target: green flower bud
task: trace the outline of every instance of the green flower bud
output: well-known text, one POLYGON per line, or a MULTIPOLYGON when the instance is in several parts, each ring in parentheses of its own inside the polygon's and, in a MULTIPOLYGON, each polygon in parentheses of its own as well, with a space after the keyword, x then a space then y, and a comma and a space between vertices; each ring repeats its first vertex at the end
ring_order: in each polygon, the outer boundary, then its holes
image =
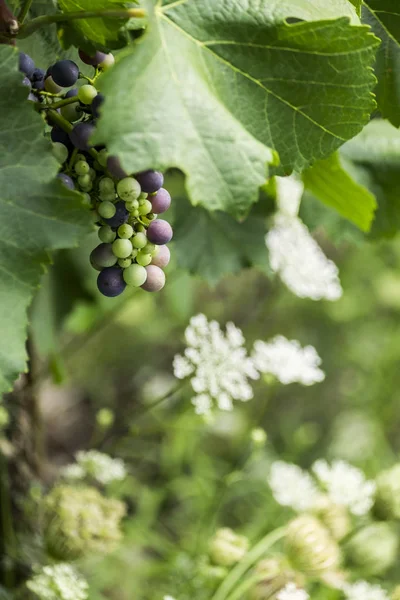
POLYGON ((113 411, 109 409, 105 408, 103 408, 98 411, 96 415, 96 419, 97 423, 101 428, 106 429, 112 426, 114 422, 115 416, 113 411))
POLYGON ((397 557, 398 547, 398 538, 392 527, 387 523, 382 522, 380 523, 374 523, 363 528, 354 535, 346 545, 346 550, 349 560, 362 571, 365 576, 370 576, 383 574, 386 571, 393 565, 397 557))
POLYGON ((210 557, 215 564, 220 566, 229 567, 241 560, 248 551, 249 543, 248 539, 244 536, 239 535, 229 528, 221 528, 216 533, 213 539, 211 540, 209 550, 210 557))
POLYGON ((390 597, 391 599, 392 600, 400 600, 400 585, 393 590, 393 591, 390 597))
POLYGON ((267 434, 265 430, 261 428, 254 428, 251 432, 251 439, 255 447, 261 448, 265 446, 267 439, 267 434))
POLYGON ((375 511, 379 516, 379 517, 386 520, 395 519, 400 519, 400 464, 398 464, 393 467, 382 472, 378 477, 376 481, 377 489, 376 488, 375 511))
POLYGON ((266 600, 271 598, 274 590, 283 588, 290 582, 296 583, 300 586, 304 585, 304 580, 303 576, 295 572, 290 566, 286 558, 282 556, 275 556, 275 557, 262 560, 256 565, 254 575, 260 578, 259 582, 255 584, 251 592, 251 600, 266 600))
POLYGON ((323 524, 328 529, 335 541, 340 541, 350 533, 352 525, 350 516, 346 507, 332 503, 328 497, 322 496, 318 501, 313 511, 323 524))
POLYGON ((67 485, 59 485, 52 490, 45 500, 45 515, 44 519, 45 539, 49 551, 55 558, 63 560, 73 560, 88 552, 95 552, 106 553, 115 549, 121 537, 120 522, 125 513, 125 506, 120 501, 103 497, 97 489, 89 487, 78 487, 67 485))
POLYGON ((310 515, 302 515, 289 522, 286 538, 286 546, 289 559, 296 569, 305 574, 312 575, 319 575, 331 571, 336 570, 340 563, 341 559, 340 549, 328 530, 318 519, 310 515))

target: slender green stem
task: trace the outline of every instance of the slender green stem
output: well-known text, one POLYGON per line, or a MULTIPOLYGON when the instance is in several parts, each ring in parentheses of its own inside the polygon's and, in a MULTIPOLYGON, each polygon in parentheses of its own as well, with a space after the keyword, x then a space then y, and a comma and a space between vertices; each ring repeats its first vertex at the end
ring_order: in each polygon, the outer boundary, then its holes
POLYGON ((43 106, 39 106, 39 110, 44 110, 55 109, 60 108, 67 105, 78 102, 79 100, 78 96, 72 96, 74 97, 67 98, 54 103, 45 105, 43 106))
MULTIPOLYGON (((49 109, 47 114, 55 124, 57 124, 60 128, 69 133, 73 130, 73 125, 61 116, 56 110, 51 110, 54 108, 55 104, 48 106, 49 109)), ((98 156, 98 152, 94 148, 90 148, 88 151, 91 156, 97 161, 98 156)), ((40 111, 40 106, 39 109, 40 111)))
POLYGON ((91 85, 94 85, 95 81, 95 78, 91 78, 86 75, 85 76, 82 72, 81 74, 80 72, 79 77, 84 79, 88 81, 91 85))
POLYGON ((23 23, 29 11, 32 4, 32 0, 25 0, 25 1, 18 15, 18 21, 21 25, 23 23))
POLYGON ((244 558, 232 569, 223 581, 211 599, 212 600, 227 600, 231 592, 240 581, 243 576, 273 545, 284 537, 286 533, 286 529, 285 527, 274 530, 268 534, 246 554, 244 558))
POLYGON ((57 23, 61 23, 81 19, 100 18, 98 17, 109 18, 143 18, 146 16, 146 12, 142 9, 138 8, 132 8, 126 9, 81 11, 65 13, 60 13, 52 15, 46 15, 35 18, 20 27, 18 35, 19 38, 26 38, 41 27, 57 23))
MULTIPOLYGON (((266 577, 259 573, 258 574, 248 578, 240 585, 238 586, 228 598, 228 600, 241 600, 245 597, 245 593, 251 589, 256 585, 262 582, 266 577)), ((273 597, 275 593, 281 589, 282 585, 275 585, 277 584, 269 586, 268 590, 263 590, 263 600, 268 600, 273 597)))
POLYGON ((17 546, 16 537, 13 524, 13 519, 9 483, 8 465, 4 456, 0 453, 1 468, 0 485, 0 514, 1 521, 5 556, 9 559, 4 566, 5 574, 5 583, 7 588, 12 588, 15 583, 14 564, 16 556, 17 546))

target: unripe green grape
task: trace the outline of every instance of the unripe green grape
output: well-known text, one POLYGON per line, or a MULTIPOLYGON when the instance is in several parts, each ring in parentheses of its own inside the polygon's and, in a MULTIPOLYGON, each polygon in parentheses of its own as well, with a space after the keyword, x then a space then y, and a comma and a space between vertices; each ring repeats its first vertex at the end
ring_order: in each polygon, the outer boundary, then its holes
POLYGON ((116 233, 112 230, 110 226, 107 225, 101 226, 98 231, 98 236, 101 241, 105 243, 112 243, 116 238, 116 233))
POLYGON ((139 232, 144 233, 146 232, 146 228, 141 224, 139 222, 136 226, 136 231, 139 232))
POLYGON ((98 206, 97 210, 100 216, 106 219, 112 218, 115 214, 116 213, 116 209, 115 205, 111 202, 107 201, 102 201, 98 206))
POLYGON ((152 260, 152 255, 150 254, 145 254, 140 252, 137 256, 136 259, 137 263, 142 266, 144 267, 150 264, 152 260))
POLYGON ((83 192, 90 192, 92 190, 93 186, 92 182, 90 179, 89 183, 85 184, 81 184, 80 187, 83 192))
POLYGON ((81 86, 81 87, 78 91, 78 97, 81 102, 86 105, 90 105, 95 97, 96 97, 98 92, 94 86, 89 84, 85 84, 81 86))
POLYGON ((130 257, 132 250, 132 244, 130 240, 126 239, 117 239, 113 242, 112 247, 114 255, 118 258, 126 258, 130 257))
POLYGON ((118 229, 118 234, 120 238, 125 239, 129 239, 133 236, 134 232, 133 228, 131 225, 127 224, 122 224, 118 229))
POLYGON ((158 248, 157 246, 149 242, 148 241, 146 245, 143 249, 142 252, 145 254, 150 254, 154 255, 154 252, 156 248, 158 248))
POLYGON ((87 187, 90 183, 91 185, 91 179, 89 174, 87 173, 85 174, 83 174, 78 177, 78 184, 82 187, 87 187))
POLYGON ((108 177, 103 177, 99 182, 99 190, 102 191, 107 192, 111 192, 115 193, 115 185, 112 179, 108 177))
POLYGON ((79 103, 75 102, 62 107, 61 107, 60 111, 63 118, 72 123, 76 121, 80 118, 81 114, 79 111, 79 103))
POLYGON ((104 149, 103 149, 98 153, 97 160, 100 166, 105 168, 107 164, 108 154, 106 150, 104 149))
POLYGON ((139 287, 144 284, 147 278, 147 273, 144 267, 137 264, 133 264, 123 271, 123 277, 125 281, 128 285, 133 285, 131 286, 139 287))
POLYGON ((90 177, 93 182, 96 179, 97 175, 96 171, 91 167, 90 166, 89 173, 90 177))
POLYGON ((135 218, 137 218, 139 215, 139 211, 138 209, 134 209, 131 213, 131 215, 135 218))
POLYGON ((135 248, 134 247, 130 256, 130 257, 133 261, 137 256, 139 252, 139 250, 135 248))
POLYGON ((155 257, 159 254, 161 247, 162 246, 155 245, 154 249, 151 253, 153 257, 155 257))
POLYGON ((93 163, 93 166, 96 171, 103 171, 103 169, 100 164, 96 159, 93 163))
POLYGON ((132 262, 131 258, 125 258, 123 259, 118 259, 118 264, 121 268, 125 269, 129 267, 132 263, 132 262))
POLYGON ((50 76, 45 79, 45 89, 47 92, 56 94, 60 93, 63 89, 63 88, 57 85, 54 81, 51 76, 50 76))
POLYGON ((75 157, 74 164, 75 164, 80 161, 82 161, 86 162, 86 158, 84 154, 78 153, 75 157))
POLYGON ((87 193, 83 193, 83 203, 87 206, 91 206, 91 198, 89 194, 87 193))
POLYGON ((106 55, 104 59, 98 66, 103 70, 107 70, 112 67, 115 63, 115 59, 112 53, 110 53, 106 55))
POLYGON ((52 145, 53 153, 55 157, 60 164, 62 164, 67 161, 68 157, 68 150, 65 145, 59 142, 54 142, 52 145))
POLYGON ((101 191, 100 190, 99 196, 102 201, 107 201, 114 202, 116 197, 116 196, 115 192, 109 191, 111 192, 101 191))
POLYGON ((126 201, 125 205, 128 211, 131 212, 132 212, 138 209, 139 208, 139 204, 138 200, 135 200, 131 201, 126 201))
POLYGON ((141 206, 139 208, 139 214, 142 215, 147 215, 152 209, 152 205, 150 201, 149 200, 145 200, 141 206))
POLYGON ((148 198, 149 194, 145 192, 141 192, 139 196, 139 201, 142 200, 146 200, 148 198))
POLYGON ((144 233, 140 232, 139 232, 133 237, 132 242, 132 244, 134 248, 140 249, 145 247, 147 243, 147 237, 144 233))
POLYGON ((77 174, 77 175, 82 176, 88 174, 90 170, 90 166, 89 165, 86 161, 82 160, 77 162, 76 162, 74 166, 74 169, 77 174))
POLYGON ((132 177, 126 177, 118 182, 117 187, 117 192, 119 197, 124 200, 136 200, 139 196, 141 192, 141 188, 138 181, 132 177))

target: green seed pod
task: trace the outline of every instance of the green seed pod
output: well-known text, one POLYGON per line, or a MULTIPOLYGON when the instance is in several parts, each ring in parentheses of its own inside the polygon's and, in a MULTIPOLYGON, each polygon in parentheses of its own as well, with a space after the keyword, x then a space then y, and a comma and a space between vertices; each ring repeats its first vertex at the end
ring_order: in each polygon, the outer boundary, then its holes
POLYGON ((332 503, 328 497, 324 496, 319 499, 319 500, 314 509, 315 514, 326 527, 336 541, 340 541, 350 533, 352 526, 350 515, 346 507, 332 503))
POLYGON ((397 535, 392 526, 387 523, 381 522, 379 523, 374 523, 363 528, 356 533, 345 546, 346 553, 351 563, 360 569, 365 576, 369 576, 380 575, 387 571, 394 563, 397 557, 398 549, 398 540, 397 535))
POLYGON ((311 515, 301 515, 290 522, 288 526, 286 541, 286 547, 289 559, 296 569, 309 576, 318 575, 335 570, 339 566, 341 559, 341 553, 338 545, 333 539, 327 528, 315 517, 311 515))
POLYGON ((44 523, 45 539, 48 551, 54 557, 60 560, 72 560, 90 552, 107 553, 115 549, 121 537, 120 522, 125 513, 125 506, 120 501, 103 497, 97 489, 89 487, 81 487, 66 485, 57 485, 45 499, 44 523))
POLYGON ((389 469, 382 472, 378 477, 376 481, 377 486, 374 510, 377 515, 381 518, 387 520, 395 519, 400 520, 400 463, 389 469))
POLYGON ((211 560, 217 565, 226 567, 230 567, 242 559, 247 552, 249 545, 248 539, 244 536, 239 535, 229 528, 221 528, 216 533, 210 543, 209 552, 211 560))

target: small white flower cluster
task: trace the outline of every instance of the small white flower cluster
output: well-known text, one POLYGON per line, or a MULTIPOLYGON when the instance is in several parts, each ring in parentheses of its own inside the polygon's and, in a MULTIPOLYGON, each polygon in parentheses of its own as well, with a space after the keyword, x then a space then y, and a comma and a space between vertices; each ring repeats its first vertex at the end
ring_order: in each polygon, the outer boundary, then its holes
POLYGON ((293 583, 288 583, 276 596, 277 600, 309 600, 309 594, 304 590, 299 588, 293 583))
POLYGON ((302 298, 310 298, 314 300, 326 299, 333 301, 339 299, 343 292, 339 279, 337 266, 327 258, 307 228, 297 216, 296 206, 299 205, 303 190, 303 186, 294 177, 277 178, 277 193, 280 209, 274 218, 273 226, 266 236, 265 242, 269 252, 270 264, 273 271, 279 274, 282 280, 293 293, 302 298), (292 202, 289 201, 290 195, 294 196, 292 202))
POLYGON ((175 600, 175 598, 169 595, 165 596, 164 595, 163 600, 175 600))
POLYGON ((27 587, 41 600, 86 600, 88 597, 88 584, 69 563, 60 563, 53 566, 45 566, 34 576, 26 583, 27 587))
POLYGON ((185 333, 187 347, 182 355, 176 355, 173 362, 174 374, 179 380, 191 376, 191 385, 196 395, 192 400, 197 414, 209 415, 214 403, 222 410, 232 410, 234 400, 247 401, 253 398, 253 391, 249 379, 259 379, 259 372, 272 375, 285 384, 296 382, 309 385, 322 381, 325 377, 324 373, 319 367, 321 360, 313 346, 302 347, 297 340, 288 340, 282 336, 278 336, 268 343, 259 340, 255 342, 251 358, 247 355, 243 333, 232 323, 227 323, 225 335, 216 321, 209 322, 203 313, 191 318, 185 333))
POLYGON ((328 496, 332 503, 347 507, 352 514, 359 516, 368 513, 373 504, 376 484, 371 481, 367 481, 363 473, 358 469, 344 461, 338 460, 329 465, 326 461, 320 460, 315 463, 312 468, 317 480, 313 479, 310 474, 304 471, 297 466, 283 461, 277 461, 272 465, 269 480, 269 484, 275 499, 281 505, 290 507, 299 512, 310 510, 317 505, 322 495, 328 496))
POLYGON ((269 342, 259 341, 254 342, 254 350, 252 356, 256 368, 262 373, 274 375, 282 384, 289 384, 297 382, 307 386, 323 381, 325 377, 324 373, 319 367, 322 361, 314 347, 309 345, 302 348, 298 340, 289 340, 282 336, 277 336, 269 342))
POLYGON ((116 481, 123 480, 126 476, 126 470, 124 462, 120 459, 112 459, 109 455, 93 450, 88 451, 81 451, 76 454, 76 463, 63 467, 62 474, 65 478, 72 479, 83 479, 87 477, 95 480, 102 485, 106 485, 116 481))
POLYGON ((383 588, 378 585, 372 585, 364 581, 360 581, 353 584, 347 584, 343 586, 343 590, 346 600, 389 600, 389 596, 383 588))

